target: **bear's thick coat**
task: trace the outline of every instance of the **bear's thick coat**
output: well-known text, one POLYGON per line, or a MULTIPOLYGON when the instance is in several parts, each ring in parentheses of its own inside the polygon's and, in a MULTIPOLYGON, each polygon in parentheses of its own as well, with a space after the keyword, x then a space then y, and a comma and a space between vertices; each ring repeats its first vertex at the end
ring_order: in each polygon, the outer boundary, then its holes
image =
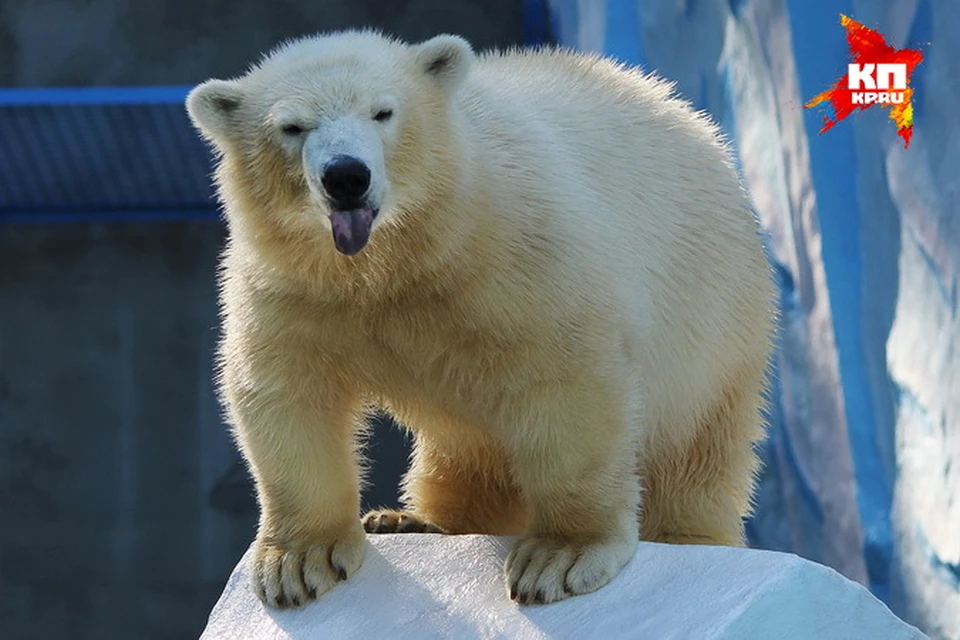
POLYGON ((549 602, 597 589, 612 579, 634 553, 637 540, 742 545, 757 463, 753 445, 764 433, 760 412, 774 324, 774 288, 756 222, 716 126, 657 78, 598 56, 551 50, 475 54, 463 39, 444 35, 412 46, 367 30, 303 38, 277 48, 237 80, 210 80, 191 91, 186 105, 195 124, 221 155, 215 179, 230 228, 222 266, 222 335, 219 383, 236 438, 256 481, 261 517, 254 555, 253 587, 270 606, 300 606, 354 573, 363 560, 366 531, 433 531, 522 535, 506 564, 510 596, 521 602, 549 602), (415 434, 414 456, 404 482, 406 511, 358 515, 362 463, 356 447, 365 414, 373 407, 384 407, 415 434))

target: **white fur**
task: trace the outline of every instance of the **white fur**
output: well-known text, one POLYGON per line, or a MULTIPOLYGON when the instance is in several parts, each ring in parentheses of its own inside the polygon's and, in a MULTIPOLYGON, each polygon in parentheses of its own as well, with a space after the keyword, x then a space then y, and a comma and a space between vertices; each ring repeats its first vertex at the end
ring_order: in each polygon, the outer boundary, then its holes
POLYGON ((412 47, 371 32, 349 32, 289 42, 236 80, 206 82, 191 93, 187 106, 197 126, 223 155, 216 179, 230 222, 230 245, 224 260, 221 388, 242 449, 256 478, 261 509, 253 585, 266 602, 281 607, 312 597, 293 579, 304 574, 318 595, 357 568, 362 558, 356 430, 360 415, 370 403, 386 407, 416 433, 415 455, 404 485, 409 522, 449 531, 523 534, 508 563, 507 582, 518 601, 549 601, 599 588, 614 576, 631 556, 638 535, 657 541, 742 544, 756 461, 751 445, 764 434, 759 410, 773 323, 773 286, 752 214, 715 126, 672 94, 668 83, 595 56, 548 51, 475 56, 463 39, 446 35, 412 47), (335 252, 317 194, 316 172, 337 148, 363 155, 374 169, 384 218, 365 249, 350 259, 335 252), (310 130, 300 154, 280 132, 283 119, 293 117, 310 130), (383 127, 371 118, 388 101, 395 116, 383 127))

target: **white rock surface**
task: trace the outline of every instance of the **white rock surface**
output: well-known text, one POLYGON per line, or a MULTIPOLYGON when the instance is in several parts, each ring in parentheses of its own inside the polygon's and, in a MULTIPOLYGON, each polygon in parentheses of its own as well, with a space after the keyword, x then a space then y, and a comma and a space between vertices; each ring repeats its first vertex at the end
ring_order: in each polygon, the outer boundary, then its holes
POLYGON ((249 589, 248 552, 237 566, 212 614, 201 640, 262 640, 332 638, 543 638, 758 639, 866 639, 875 640, 925 638, 919 631, 899 620, 863 587, 833 570, 789 554, 755 550, 641 543, 633 560, 611 584, 597 592, 549 605, 520 607, 509 600, 502 577, 502 564, 513 540, 509 538, 405 534, 369 536, 367 555, 358 574, 301 610, 278 611, 265 609, 249 589))

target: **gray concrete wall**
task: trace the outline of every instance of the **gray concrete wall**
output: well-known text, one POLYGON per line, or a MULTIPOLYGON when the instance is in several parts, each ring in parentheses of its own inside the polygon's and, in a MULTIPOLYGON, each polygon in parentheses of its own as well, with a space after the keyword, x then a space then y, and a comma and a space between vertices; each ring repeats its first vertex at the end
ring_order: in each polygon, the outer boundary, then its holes
POLYGON ((47 86, 192 84, 211 76, 228 76, 241 72, 249 61, 281 39, 316 31, 372 26, 412 40, 423 39, 444 31, 465 35, 479 48, 516 43, 520 37, 520 0, 277 0, 271 1, 185 0, 3 0, 0 4, 0 86, 47 86))
MULTIPOLYGON (((224 237, 221 223, 211 221, 38 224, 0 224, 0 638, 196 638, 229 572, 253 537, 256 515, 249 480, 222 422, 211 384, 211 357, 217 334, 215 264, 224 237)), ((519 0, 299 1, 264 3, 107 0, 4 0, 0 5, 0 86, 184 84, 237 73, 262 50, 284 38, 319 30, 374 25, 411 40, 443 32, 463 33, 478 47, 515 44, 520 37, 519 0)), ((406 445, 400 433, 379 427, 370 448, 376 472, 364 499, 366 505, 395 504, 397 480, 405 463, 406 445)))

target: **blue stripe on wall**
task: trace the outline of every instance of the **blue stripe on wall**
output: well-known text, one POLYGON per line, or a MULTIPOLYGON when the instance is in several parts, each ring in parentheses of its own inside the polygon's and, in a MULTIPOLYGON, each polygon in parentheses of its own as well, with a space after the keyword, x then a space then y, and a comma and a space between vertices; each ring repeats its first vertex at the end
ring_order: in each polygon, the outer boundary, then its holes
MULTIPOLYGON (((933 24, 933 10, 931 0, 919 0, 917 5, 913 23, 904 46, 911 48, 927 51, 932 38, 933 24)), ((911 76, 911 85, 916 96, 913 113, 914 124, 916 128, 923 123, 925 110, 922 100, 926 94, 925 89, 928 65, 921 64, 911 76)))
POLYGON ((191 87, 177 86, 146 86, 142 87, 99 87, 77 88, 12 88, 0 90, 0 107, 23 106, 99 105, 162 104, 183 104, 191 87))
POLYGON ((635 0, 606 0, 605 25, 605 40, 604 53, 614 57, 623 62, 632 65, 644 65, 646 61, 644 53, 640 28, 639 2, 635 0))

